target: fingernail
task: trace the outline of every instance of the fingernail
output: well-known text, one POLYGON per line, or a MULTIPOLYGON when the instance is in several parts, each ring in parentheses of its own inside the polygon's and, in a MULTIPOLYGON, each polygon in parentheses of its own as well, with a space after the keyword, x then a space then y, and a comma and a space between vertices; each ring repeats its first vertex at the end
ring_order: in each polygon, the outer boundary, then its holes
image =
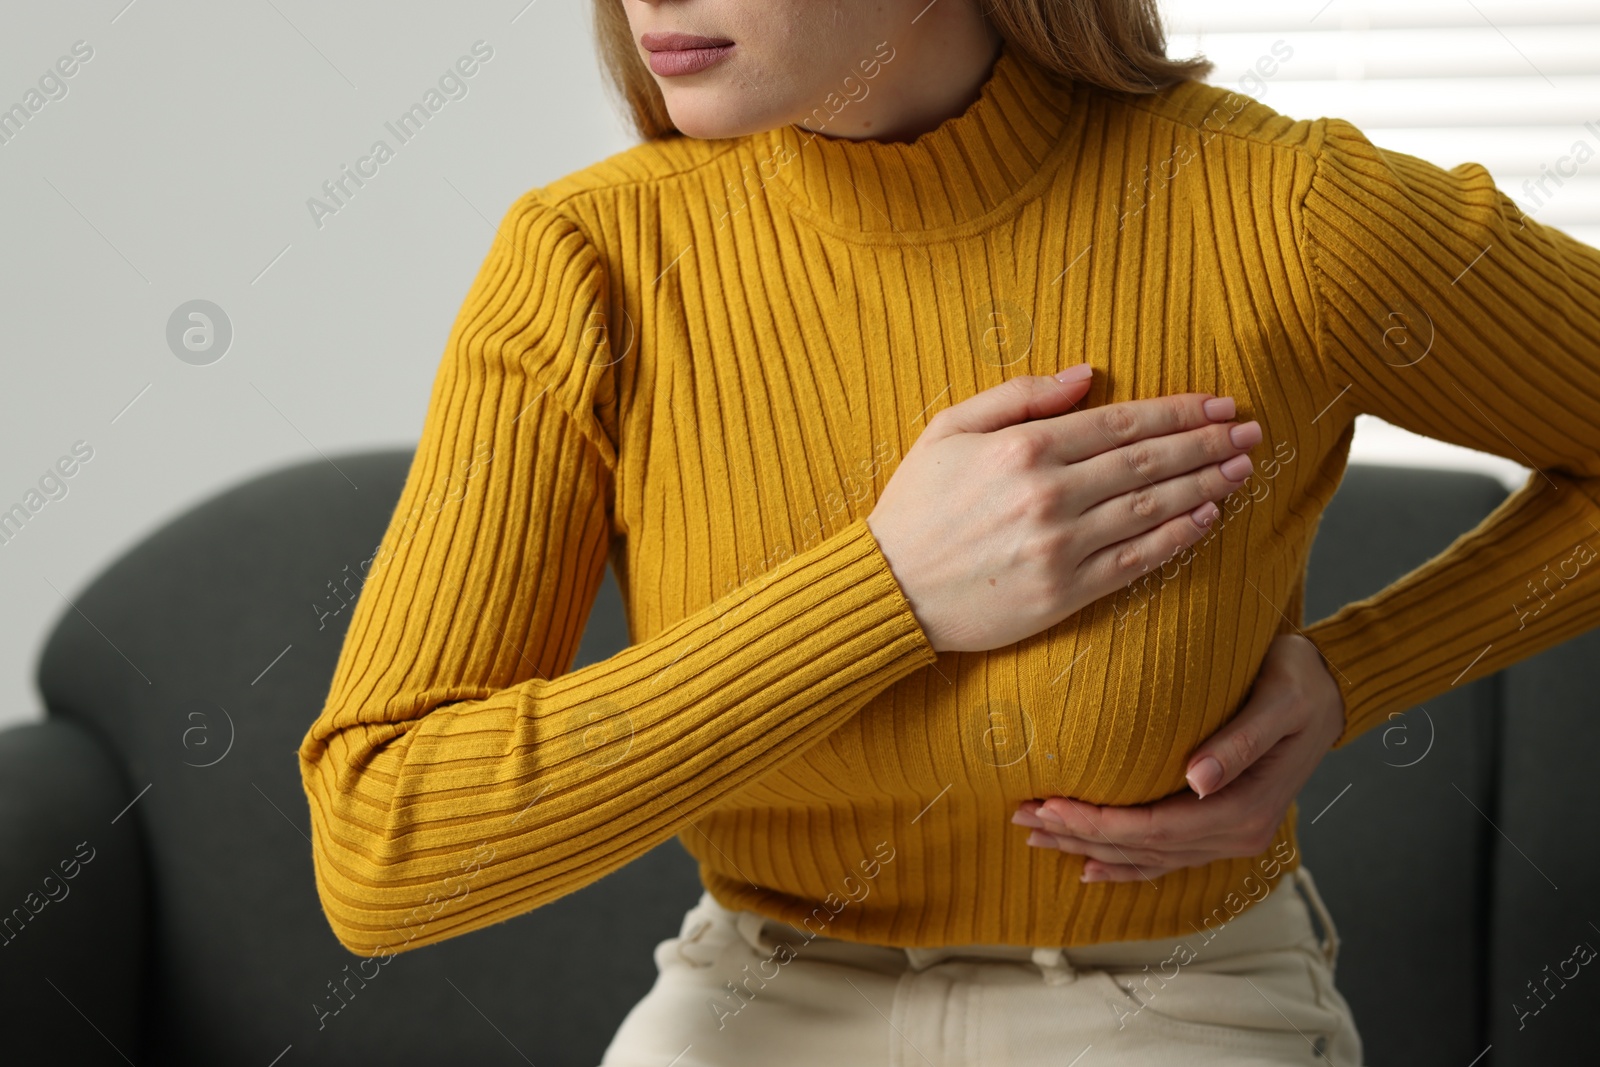
POLYGON ((1208 527, 1221 512, 1213 502, 1208 501, 1193 511, 1191 516, 1197 524, 1203 527, 1208 527))
POLYGON ((1027 844, 1031 846, 1044 846, 1054 844, 1053 839, 1047 834, 1039 830, 1035 830, 1027 837, 1027 844))
POLYGON ((1093 371, 1092 367, 1087 361, 1063 369, 1053 376, 1057 381, 1065 384, 1081 381, 1090 377, 1093 371))
POLYGON ((1202 406, 1207 417, 1215 421, 1225 421, 1234 417, 1236 408, 1234 399, 1230 397, 1217 397, 1204 402, 1202 406))
POLYGON ((1218 466, 1224 476, 1233 481, 1243 481, 1250 473, 1253 468, 1252 461, 1248 455, 1242 454, 1231 458, 1218 466))
POLYGON ((1215 789, 1222 779, 1223 772, 1220 764, 1215 758, 1207 756, 1192 768, 1187 775, 1187 779, 1194 790, 1203 797, 1215 789))
POLYGON ((1252 421, 1232 427, 1229 432, 1230 440, 1235 447, 1242 448, 1251 447, 1262 440, 1262 431, 1257 421, 1252 421))

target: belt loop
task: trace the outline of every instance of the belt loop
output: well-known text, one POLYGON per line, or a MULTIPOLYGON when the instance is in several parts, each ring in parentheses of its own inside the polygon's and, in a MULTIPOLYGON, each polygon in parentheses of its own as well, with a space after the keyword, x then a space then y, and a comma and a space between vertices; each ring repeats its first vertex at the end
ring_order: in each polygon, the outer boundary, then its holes
POLYGON ((698 958, 684 951, 685 946, 695 944, 711 929, 712 921, 708 918, 700 918, 688 932, 680 935, 673 943, 674 950, 680 958, 695 967, 701 968, 711 965, 706 961, 698 958))
POLYGON ((1047 985, 1059 985, 1074 982, 1077 976, 1076 970, 1062 948, 1053 946, 1032 948, 1032 961, 1040 968, 1043 979, 1047 985))
POLYGON ((1293 876, 1303 897, 1314 910, 1323 930, 1324 936, 1321 948, 1330 970, 1335 969, 1341 942, 1334 921, 1314 883, 1311 873, 1302 865, 1293 870, 1293 876))
POLYGON ((750 910, 741 910, 736 915, 735 924, 738 932, 747 944, 759 951, 770 954, 776 951, 777 945, 762 934, 767 920, 766 916, 750 910))

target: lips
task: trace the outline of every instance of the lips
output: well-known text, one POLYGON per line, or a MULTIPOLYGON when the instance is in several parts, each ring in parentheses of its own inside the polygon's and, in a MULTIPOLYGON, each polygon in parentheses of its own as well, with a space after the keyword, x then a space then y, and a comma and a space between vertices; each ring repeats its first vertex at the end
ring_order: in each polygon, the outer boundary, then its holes
POLYGON ((718 37, 707 37, 690 34, 673 32, 645 33, 640 40, 641 47, 651 52, 709 48, 733 44, 730 39, 718 37))
POLYGON ((672 32, 643 34, 639 43, 649 54, 649 66, 655 74, 665 77, 693 74, 706 69, 723 59, 735 46, 730 39, 672 32))

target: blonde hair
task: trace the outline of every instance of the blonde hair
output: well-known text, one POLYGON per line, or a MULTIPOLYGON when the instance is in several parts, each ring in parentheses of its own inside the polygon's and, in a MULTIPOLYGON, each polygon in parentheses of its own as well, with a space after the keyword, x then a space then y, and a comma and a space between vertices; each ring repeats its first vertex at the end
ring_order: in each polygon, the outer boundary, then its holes
MULTIPOLYGON (((1155 0, 989 0, 984 16, 1014 49, 1045 69, 1075 81, 1115 91, 1139 94, 1154 93, 1183 80, 1203 78, 1214 66, 1201 56, 1177 60, 1166 57, 1165 34, 1155 0)), ((672 123, 656 80, 640 57, 620 0, 594 0, 594 26, 601 64, 611 90, 625 106, 635 132, 646 141, 683 135, 672 123)))

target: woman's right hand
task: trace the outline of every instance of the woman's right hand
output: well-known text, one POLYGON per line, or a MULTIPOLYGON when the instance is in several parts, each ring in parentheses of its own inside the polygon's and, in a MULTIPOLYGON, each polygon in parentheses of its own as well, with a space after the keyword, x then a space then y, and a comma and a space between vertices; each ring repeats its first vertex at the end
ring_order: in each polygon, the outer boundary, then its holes
POLYGON ((1247 451, 1263 437, 1256 421, 1236 425, 1231 397, 1214 404, 1215 418, 1202 407, 1212 394, 1189 393, 1120 402, 1085 411, 1069 411, 1088 391, 1090 378, 1064 384, 1049 376, 1015 377, 935 414, 898 466, 866 521, 928 639, 937 651, 982 651, 1011 644, 1048 628, 1197 542, 1220 511, 1214 503, 1239 487, 1252 470, 1247 451))

